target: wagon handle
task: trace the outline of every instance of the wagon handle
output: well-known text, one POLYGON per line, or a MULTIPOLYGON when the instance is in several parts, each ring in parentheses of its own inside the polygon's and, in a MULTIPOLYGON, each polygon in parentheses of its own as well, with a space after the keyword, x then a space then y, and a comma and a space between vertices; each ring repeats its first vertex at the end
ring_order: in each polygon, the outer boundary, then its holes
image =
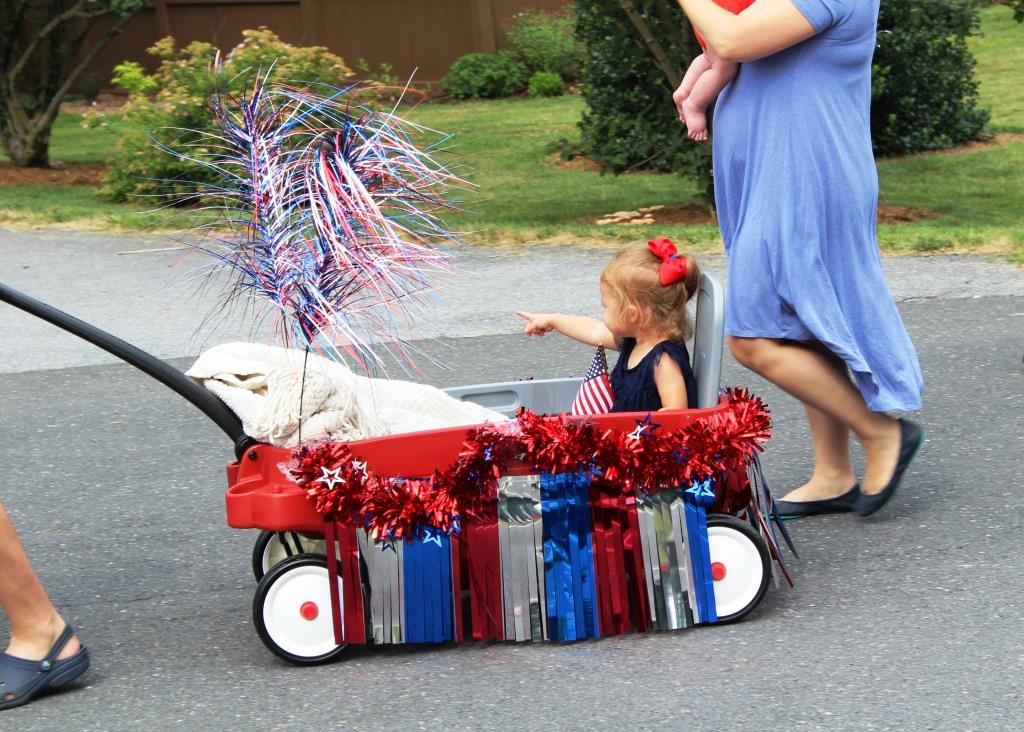
POLYGON ((162 383, 193 404, 227 434, 234 444, 236 457, 240 457, 255 440, 245 434, 240 420, 234 412, 218 398, 166 362, 86 322, 0 283, 0 300, 61 328, 103 349, 162 383))

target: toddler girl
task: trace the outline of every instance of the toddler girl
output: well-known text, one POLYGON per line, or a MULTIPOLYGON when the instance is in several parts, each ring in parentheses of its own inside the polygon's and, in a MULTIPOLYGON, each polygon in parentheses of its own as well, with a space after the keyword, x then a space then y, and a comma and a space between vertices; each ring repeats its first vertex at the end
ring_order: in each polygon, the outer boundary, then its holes
MULTIPOLYGON (((718 58, 695 29, 695 34, 704 52, 693 60, 673 98, 679 112, 680 120, 686 123, 689 139, 697 141, 707 140, 706 108, 716 97, 721 90, 734 78, 739 67, 739 63, 718 58)), ((753 3, 753 0, 715 0, 716 4, 736 15, 753 3)))
POLYGON ((553 330, 581 342, 621 351, 610 378, 614 395, 613 412, 646 412, 664 409, 685 409, 695 402, 696 387, 685 342, 692 329, 685 305, 698 289, 701 276, 700 267, 692 257, 678 253, 671 240, 664 238, 648 242, 646 246, 630 246, 619 251, 603 271, 600 280, 603 319, 557 313, 515 312, 526 321, 526 334, 541 336, 553 330))

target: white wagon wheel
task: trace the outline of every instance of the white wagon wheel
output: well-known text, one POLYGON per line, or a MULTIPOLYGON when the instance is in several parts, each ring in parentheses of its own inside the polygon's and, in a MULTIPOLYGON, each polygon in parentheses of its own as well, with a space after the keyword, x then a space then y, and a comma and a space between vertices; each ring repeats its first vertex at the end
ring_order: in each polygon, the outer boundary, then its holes
POLYGON ((724 623, 739 620, 757 606, 766 593, 771 572, 769 552, 763 540, 750 524, 730 515, 716 514, 708 517, 707 528, 712 578, 718 623, 724 623))
POLYGON ((304 554, 314 554, 325 555, 325 541, 319 537, 314 537, 294 531, 282 532, 261 531, 254 546, 252 554, 252 568, 255 579, 259 581, 272 567, 288 558, 304 554))
MULTIPOLYGON (((326 557, 306 554, 290 558, 277 564, 266 573, 258 585, 253 602, 253 618, 258 635, 268 649, 283 659, 298 665, 313 665, 331 662, 343 653, 348 644, 335 644, 326 557)), ((339 576, 339 598, 343 597, 343 581, 339 576)))

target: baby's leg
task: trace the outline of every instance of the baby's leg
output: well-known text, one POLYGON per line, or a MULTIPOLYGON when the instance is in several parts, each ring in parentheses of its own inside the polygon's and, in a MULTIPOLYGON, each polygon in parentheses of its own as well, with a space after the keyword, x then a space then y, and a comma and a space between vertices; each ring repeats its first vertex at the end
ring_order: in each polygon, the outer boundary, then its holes
POLYGON ((723 88, 734 78, 739 66, 736 62, 722 60, 711 56, 712 60, 710 68, 699 77, 688 96, 681 105, 683 118, 688 128, 688 136, 693 140, 707 140, 707 135, 705 110, 723 88))
POLYGON ((711 68, 711 62, 707 55, 701 54, 692 61, 685 74, 680 85, 673 94, 673 100, 679 113, 680 121, 684 121, 682 107, 683 102, 688 98, 695 84, 700 76, 706 71, 711 68))

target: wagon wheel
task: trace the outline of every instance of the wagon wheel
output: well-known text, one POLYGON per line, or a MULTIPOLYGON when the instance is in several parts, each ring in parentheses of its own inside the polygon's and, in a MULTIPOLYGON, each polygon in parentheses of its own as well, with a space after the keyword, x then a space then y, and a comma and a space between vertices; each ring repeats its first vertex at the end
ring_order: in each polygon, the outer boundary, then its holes
POLYGON ((325 542, 322 538, 312 537, 292 531, 282 532, 261 531, 252 551, 252 568, 255 579, 259 581, 272 567, 288 558, 304 554, 325 554, 325 542))
MULTIPOLYGON (((267 648, 281 658, 297 665, 315 665, 329 662, 341 656, 348 644, 335 644, 327 566, 325 556, 305 554, 287 559, 273 566, 260 581, 253 601, 253 618, 258 635, 267 648)), ((339 597, 343 597, 343 580, 339 577, 339 597)))
POLYGON ((731 515, 715 514, 708 517, 707 529, 711 569, 718 623, 726 623, 738 620, 755 608, 766 593, 771 572, 769 552, 763 540, 751 525, 731 515))

